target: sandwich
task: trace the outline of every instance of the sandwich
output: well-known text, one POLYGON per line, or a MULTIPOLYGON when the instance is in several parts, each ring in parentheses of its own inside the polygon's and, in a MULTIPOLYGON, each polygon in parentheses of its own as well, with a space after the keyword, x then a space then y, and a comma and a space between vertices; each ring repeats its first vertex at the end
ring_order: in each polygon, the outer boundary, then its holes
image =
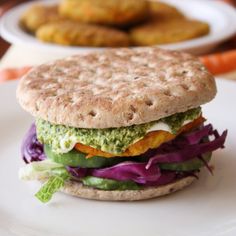
POLYGON ((22 143, 21 151, 22 157, 26 165, 20 169, 19 175, 22 180, 39 180, 43 185, 35 195, 41 202, 48 202, 56 192, 61 191, 74 196, 90 199, 116 201, 133 201, 153 198, 172 193, 189 185, 198 178, 200 170, 205 167, 212 173, 213 168, 209 165, 213 151, 224 147, 227 131, 219 133, 211 124, 207 124, 201 106, 214 98, 216 94, 216 86, 214 78, 194 56, 181 52, 164 50, 156 47, 148 47, 132 49, 113 49, 73 56, 38 66, 29 71, 20 81, 17 91, 17 98, 21 106, 35 117, 35 121, 31 126, 22 143))

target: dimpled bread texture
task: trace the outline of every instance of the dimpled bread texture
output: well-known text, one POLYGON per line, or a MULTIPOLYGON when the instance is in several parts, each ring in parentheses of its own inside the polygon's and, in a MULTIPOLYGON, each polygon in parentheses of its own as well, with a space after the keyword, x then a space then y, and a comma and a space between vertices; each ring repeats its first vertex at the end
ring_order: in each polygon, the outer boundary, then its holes
POLYGON ((17 97, 19 102, 23 108, 34 116, 41 118, 55 124, 63 124, 69 126, 81 128, 102 128, 119 127, 145 123, 152 121, 197 107, 213 99, 216 93, 216 87, 214 78, 199 61, 198 59, 186 53, 166 50, 155 47, 146 47, 148 48, 125 49, 113 49, 90 53, 85 55, 78 55, 56 61, 36 67, 33 69, 21 79, 17 91, 17 97))
POLYGON ((197 178, 193 177, 186 177, 176 181, 172 183, 160 186, 154 187, 147 187, 141 190, 133 190, 115 191, 117 190, 108 191, 100 190, 84 186, 80 183, 74 181, 70 181, 63 187, 62 192, 71 195, 82 198, 98 200, 111 201, 135 201, 149 199, 158 197, 173 193, 186 187, 192 183, 197 178))

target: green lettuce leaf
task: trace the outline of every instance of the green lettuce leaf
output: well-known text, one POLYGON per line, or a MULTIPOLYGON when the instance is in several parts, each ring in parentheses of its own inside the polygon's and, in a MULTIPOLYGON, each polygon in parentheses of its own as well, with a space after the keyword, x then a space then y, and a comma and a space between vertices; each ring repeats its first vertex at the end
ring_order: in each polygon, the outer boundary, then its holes
POLYGON ((65 183, 71 176, 63 165, 53 162, 49 160, 45 160, 43 161, 30 163, 20 169, 19 174, 20 179, 25 180, 43 180, 41 181, 47 180, 37 193, 35 195, 41 202, 45 203, 49 201, 52 197, 54 193, 55 193, 63 187, 65 183))
POLYGON ((22 180, 44 180, 50 177, 51 175, 58 174, 60 175, 62 171, 63 172, 67 170, 65 168, 62 164, 56 163, 48 159, 43 161, 37 162, 32 162, 19 169, 19 178, 22 180))
POLYGON ((58 191, 65 185, 65 181, 69 178, 69 173, 68 175, 64 175, 60 176, 60 175, 51 176, 49 179, 40 189, 35 195, 41 202, 45 203, 51 200, 52 196, 58 191))

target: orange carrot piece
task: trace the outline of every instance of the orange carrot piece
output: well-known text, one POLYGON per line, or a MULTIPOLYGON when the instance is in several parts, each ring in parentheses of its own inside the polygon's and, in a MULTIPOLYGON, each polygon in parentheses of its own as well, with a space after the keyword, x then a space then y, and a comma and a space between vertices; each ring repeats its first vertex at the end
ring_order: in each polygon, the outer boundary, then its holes
POLYGON ((220 0, 222 1, 229 4, 234 5, 235 4, 234 0, 220 0))
POLYGON ((211 73, 216 75, 219 74, 227 73, 231 71, 236 70, 236 50, 231 50, 226 52, 220 53, 212 54, 200 57, 201 62, 204 64, 211 73))
POLYGON ((17 79, 19 78, 28 72, 31 68, 32 67, 24 67, 20 68, 12 68, 0 70, 0 82, 11 80, 17 79))

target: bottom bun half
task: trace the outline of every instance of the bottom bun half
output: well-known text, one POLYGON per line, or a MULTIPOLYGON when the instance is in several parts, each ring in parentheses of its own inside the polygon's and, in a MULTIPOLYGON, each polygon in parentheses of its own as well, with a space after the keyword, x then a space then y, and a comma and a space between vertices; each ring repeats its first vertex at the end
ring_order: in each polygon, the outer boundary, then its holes
POLYGON ((190 176, 181 179, 169 184, 155 187, 147 187, 141 190, 123 190, 125 191, 111 190, 113 191, 95 189, 90 187, 86 187, 81 183, 73 181, 68 181, 65 185, 61 191, 67 194, 78 197, 82 198, 98 200, 107 201, 135 201, 149 199, 158 197, 173 193, 184 188, 192 183, 197 178, 190 176))

